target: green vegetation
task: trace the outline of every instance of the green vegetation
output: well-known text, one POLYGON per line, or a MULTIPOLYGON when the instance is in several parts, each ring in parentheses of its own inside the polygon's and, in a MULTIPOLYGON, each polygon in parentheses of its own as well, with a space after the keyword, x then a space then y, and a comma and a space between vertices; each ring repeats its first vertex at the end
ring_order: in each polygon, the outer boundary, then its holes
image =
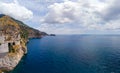
POLYGON ((28 34, 30 34, 26 31, 28 30, 22 30, 20 34, 21 38, 25 39, 26 41, 28 38, 28 34))
POLYGON ((9 48, 9 52, 11 53, 15 53, 17 50, 18 49, 21 47, 24 48, 26 48, 26 44, 29 38, 40 38, 42 36, 48 35, 47 34, 43 32, 39 32, 41 31, 35 29, 28 26, 22 22, 10 17, 6 15, 2 15, 0 18, 0 28, 3 28, 1 29, 0 30, 2 33, 3 34, 5 35, 5 41, 9 41, 10 43, 8 44, 9 48), (19 43, 20 46, 17 45, 19 44, 15 45, 12 43, 10 42, 14 42, 15 41, 20 41, 20 45, 19 43), (19 36, 20 34, 20 38, 19 36))

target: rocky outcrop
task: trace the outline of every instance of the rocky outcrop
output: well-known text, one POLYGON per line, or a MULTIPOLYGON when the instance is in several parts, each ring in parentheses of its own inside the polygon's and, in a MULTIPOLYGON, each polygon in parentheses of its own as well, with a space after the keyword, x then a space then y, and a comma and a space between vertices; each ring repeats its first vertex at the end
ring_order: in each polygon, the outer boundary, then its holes
POLYGON ((5 56, 6 57, 0 58, 0 68, 1 72, 7 72, 14 69, 21 59, 25 53, 26 52, 21 49, 23 48, 19 48, 19 50, 15 53, 10 53, 5 56))
POLYGON ((27 52, 27 49, 25 45, 26 42, 22 42, 24 41, 22 39, 21 43, 19 43, 15 45, 11 45, 12 49, 12 50, 7 53, 2 57, 0 57, 0 73, 3 72, 7 72, 14 69, 21 59, 27 52))
MULTIPOLYGON (((2 42, 0 40, 0 46, 4 44, 7 44, 7 47, 9 50, 4 56, 0 57, 0 73, 9 71, 14 69, 24 55, 25 53, 26 55, 27 51, 26 44, 29 38, 40 38, 48 34, 45 33, 30 27, 24 24, 23 22, 16 20, 15 19, 8 16, 2 14, 2 16, 0 13, 0 35, 2 42)), ((1 49, 5 49, 7 48, 3 48, 1 49)))

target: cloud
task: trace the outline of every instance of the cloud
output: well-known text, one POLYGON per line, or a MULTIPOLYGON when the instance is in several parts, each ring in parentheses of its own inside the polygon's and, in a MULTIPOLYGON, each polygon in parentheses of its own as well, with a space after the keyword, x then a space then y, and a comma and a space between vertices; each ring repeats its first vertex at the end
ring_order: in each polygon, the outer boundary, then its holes
POLYGON ((0 2, 0 13, 8 15, 19 20, 25 20, 30 19, 33 15, 32 11, 31 11, 25 7, 20 5, 19 4, 17 1, 18 0, 14 0, 14 2, 10 3, 0 2))
POLYGON ((41 21, 41 22, 51 24, 66 24, 71 23, 69 24, 73 23, 85 26, 87 26, 95 24, 98 22, 99 24, 100 19, 101 19, 99 15, 100 8, 100 4, 98 7, 96 7, 89 3, 88 2, 87 0, 83 1, 77 1, 77 2, 66 0, 65 2, 61 3, 55 3, 49 6, 48 5, 48 9, 49 9, 47 14, 43 18, 41 21), (98 9, 99 7, 99 11, 98 9))
POLYGON ((120 24, 119 26, 120 20, 120 9, 119 0, 53 0, 49 1, 43 0, 14 0, 14 3, 13 0, 0 0, 0 13, 3 13, 11 16, 17 19, 22 20, 26 20, 32 17, 31 21, 24 21, 31 26, 39 29, 40 30, 50 33, 62 33, 67 34, 76 33, 74 34, 81 33, 106 33, 110 32, 115 33, 112 31, 120 30, 120 24), (33 15, 34 12, 34 17, 33 15))
POLYGON ((69 1, 68 0, 62 3, 55 3, 52 5, 51 5, 48 7, 49 11, 46 15, 42 21, 43 21, 43 23, 55 24, 59 24, 70 23, 76 21, 79 17, 81 15, 82 11, 83 8, 82 8, 80 3, 69 1))
POLYGON ((81 29, 83 28, 89 30, 118 30, 120 27, 119 23, 120 21, 120 9, 119 0, 108 0, 110 1, 106 0, 105 1, 101 0, 93 0, 87 1, 89 0, 80 1, 82 0, 75 1, 65 0, 64 2, 60 3, 55 3, 49 6, 48 5, 48 9, 49 9, 47 14, 45 15, 41 21, 43 23, 56 25, 60 24, 64 24, 65 27, 66 25, 69 29, 73 29, 68 27, 71 26, 72 28, 71 24, 73 24, 77 27, 80 27, 75 29, 81 29), (65 24, 70 24, 68 25, 65 24))
POLYGON ((106 4, 108 5, 104 6, 104 10, 103 8, 101 13, 100 11, 101 19, 103 19, 99 22, 105 22, 100 26, 102 27, 99 27, 98 31, 99 29, 106 30, 120 30, 120 23, 119 25, 120 21, 120 7, 119 0, 110 0, 108 1, 106 0, 106 4))
POLYGON ((119 0, 112 0, 110 1, 109 2, 108 7, 106 7, 105 11, 101 14, 103 14, 103 18, 107 21, 113 20, 120 19, 120 7, 119 0))
POLYGON ((45 24, 41 24, 41 26, 36 28, 39 29, 42 31, 44 31, 48 33, 49 34, 53 33, 56 34, 80 34, 84 33, 84 30, 82 29, 72 28, 72 29, 69 27, 67 27, 63 25, 51 25, 45 24))
MULTIPOLYGON (((94 29, 99 28, 96 26, 100 26, 101 17, 99 12, 100 12, 100 8, 102 8, 99 3, 98 7, 97 5, 96 7, 95 5, 91 3, 90 4, 88 0, 80 1, 72 1, 66 0, 65 2, 59 3, 55 3, 49 6, 48 5, 48 9, 49 9, 47 14, 43 18, 41 21, 43 23, 52 24, 56 25, 54 24, 68 24, 70 25, 63 25, 66 26, 73 26, 70 24, 73 24, 77 27, 80 27, 76 29, 83 29, 81 28, 90 29, 94 29), (99 7, 99 10, 98 9, 99 7)), ((68 28, 71 29, 71 28, 72 27, 68 28)))

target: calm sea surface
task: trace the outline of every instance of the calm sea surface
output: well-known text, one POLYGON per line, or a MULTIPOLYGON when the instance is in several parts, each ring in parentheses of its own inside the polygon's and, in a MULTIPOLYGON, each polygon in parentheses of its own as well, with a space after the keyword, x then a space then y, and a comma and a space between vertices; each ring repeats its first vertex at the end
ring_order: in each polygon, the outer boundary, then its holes
POLYGON ((10 73, 120 73, 120 36, 107 36, 89 35, 70 35, 64 36, 61 35, 57 36, 48 36, 41 39, 31 39, 28 44, 28 54, 24 57, 23 58, 17 67, 10 73))

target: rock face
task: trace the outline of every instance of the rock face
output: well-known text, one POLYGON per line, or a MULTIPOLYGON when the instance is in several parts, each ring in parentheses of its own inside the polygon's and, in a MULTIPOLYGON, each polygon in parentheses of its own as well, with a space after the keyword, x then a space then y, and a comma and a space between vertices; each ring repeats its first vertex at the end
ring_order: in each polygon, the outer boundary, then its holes
POLYGON ((14 69, 21 59, 27 52, 26 44, 29 38, 40 38, 48 34, 45 34, 47 33, 41 32, 26 25, 22 22, 10 17, 2 14, 0 14, 0 52, 1 50, 0 55, 0 73, 3 72, 9 71, 14 69), (6 47, 2 47, 3 45, 5 46, 6 44, 6 47), (9 51, 4 51, 4 50, 8 50, 9 51))
POLYGON ((24 52, 22 49, 23 48, 19 48, 18 52, 16 53, 10 53, 5 56, 2 58, 0 58, 0 70, 3 72, 7 72, 14 69, 15 66, 16 68, 16 66, 19 62, 25 53, 24 52))

